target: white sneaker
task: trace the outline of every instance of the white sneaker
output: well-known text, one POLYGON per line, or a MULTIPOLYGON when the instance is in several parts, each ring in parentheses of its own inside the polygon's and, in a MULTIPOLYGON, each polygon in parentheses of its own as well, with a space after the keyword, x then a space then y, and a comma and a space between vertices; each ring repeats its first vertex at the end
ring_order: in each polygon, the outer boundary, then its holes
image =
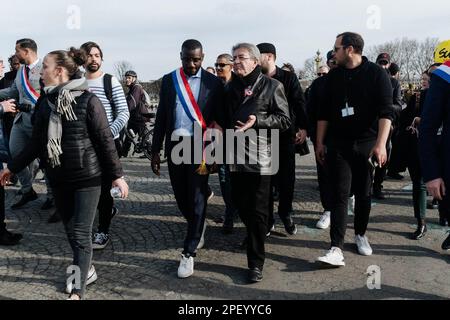
MULTIPOLYGON (((96 281, 98 277, 95 269, 94 265, 92 265, 88 273, 88 277, 86 283, 86 285, 89 285, 96 281)), ((67 294, 71 294, 74 287, 74 283, 72 282, 68 283, 66 283, 66 287, 65 291, 67 294)))
POLYGON ((193 275, 194 271, 194 261, 193 257, 186 258, 182 253, 182 256, 178 270, 178 277, 182 279, 187 278, 193 275))
POLYGON ((348 215, 350 216, 354 216, 355 206, 355 196, 353 196, 349 198, 348 207, 348 215))
POLYGON ((345 266, 344 257, 341 249, 337 247, 332 247, 327 253, 324 257, 320 257, 315 261, 319 262, 334 266, 340 267, 341 266, 345 266))
POLYGON ((199 243, 197 247, 197 251, 198 250, 203 248, 205 243, 205 235, 206 225, 206 221, 205 221, 203 229, 201 238, 199 243))
POLYGON ((331 212, 327 211, 325 211, 320 219, 317 223, 316 227, 319 229, 328 229, 330 225, 331 221, 330 215, 331 217, 331 212))
POLYGON ((357 246, 359 254, 365 256, 370 256, 372 255, 373 251, 370 245, 367 237, 365 236, 356 235, 355 238, 355 242, 357 246))

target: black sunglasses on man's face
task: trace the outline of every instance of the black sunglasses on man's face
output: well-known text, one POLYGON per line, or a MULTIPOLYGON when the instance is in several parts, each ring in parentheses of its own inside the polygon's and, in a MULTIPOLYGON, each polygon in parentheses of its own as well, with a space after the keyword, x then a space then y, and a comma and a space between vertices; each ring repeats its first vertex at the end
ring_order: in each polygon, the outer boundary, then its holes
POLYGON ((215 66, 217 68, 224 68, 228 65, 229 65, 231 64, 221 63, 216 63, 215 66))

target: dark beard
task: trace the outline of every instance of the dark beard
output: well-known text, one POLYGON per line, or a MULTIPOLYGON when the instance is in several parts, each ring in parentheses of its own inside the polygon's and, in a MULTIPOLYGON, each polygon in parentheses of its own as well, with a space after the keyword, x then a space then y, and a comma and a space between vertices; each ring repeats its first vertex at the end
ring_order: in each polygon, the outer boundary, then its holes
POLYGON ((92 73, 96 72, 100 69, 100 65, 97 66, 89 65, 88 64, 87 69, 88 71, 92 73))

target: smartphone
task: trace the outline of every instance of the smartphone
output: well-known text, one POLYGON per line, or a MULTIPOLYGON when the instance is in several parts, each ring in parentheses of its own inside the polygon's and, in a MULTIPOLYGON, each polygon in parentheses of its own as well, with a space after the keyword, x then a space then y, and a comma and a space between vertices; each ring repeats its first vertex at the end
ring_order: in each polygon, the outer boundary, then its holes
POLYGON ((377 157, 374 155, 368 160, 372 167, 375 168, 380 167, 380 165, 379 165, 377 157))

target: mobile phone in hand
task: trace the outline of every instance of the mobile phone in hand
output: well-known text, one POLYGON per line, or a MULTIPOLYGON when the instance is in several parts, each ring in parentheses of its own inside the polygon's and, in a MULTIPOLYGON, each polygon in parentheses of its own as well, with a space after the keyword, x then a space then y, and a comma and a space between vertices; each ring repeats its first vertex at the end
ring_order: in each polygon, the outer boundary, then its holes
POLYGON ((368 160, 372 167, 375 168, 380 167, 380 165, 379 165, 377 157, 374 155, 368 160))

